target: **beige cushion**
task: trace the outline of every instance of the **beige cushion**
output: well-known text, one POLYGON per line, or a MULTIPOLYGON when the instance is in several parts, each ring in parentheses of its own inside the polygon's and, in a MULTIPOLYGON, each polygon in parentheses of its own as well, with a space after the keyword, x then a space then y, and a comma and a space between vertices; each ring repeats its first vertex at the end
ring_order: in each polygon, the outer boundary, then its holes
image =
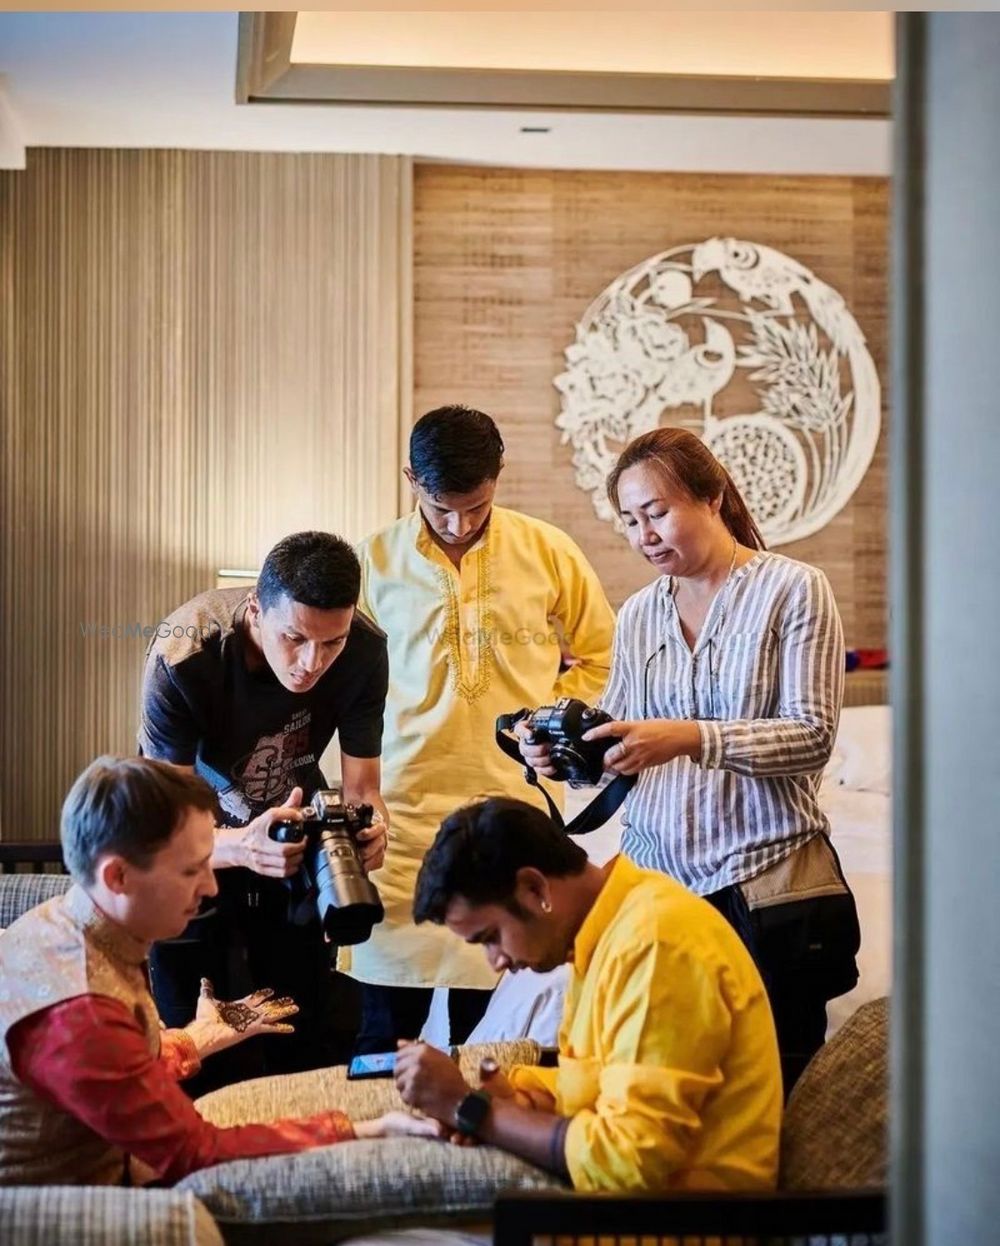
POLYGON ((290 1155, 232 1162, 191 1174, 177 1187, 197 1195, 219 1222, 227 1242, 241 1246, 252 1243, 273 1246, 280 1227, 294 1223, 295 1246, 332 1242, 360 1234, 395 1227, 483 1222, 500 1190, 561 1188, 560 1183, 536 1167, 492 1147, 456 1147, 447 1142, 396 1137, 383 1140, 358 1140, 290 1155))
POLYGON ((135 1190, 109 1187, 49 1186, 0 1188, 0 1240, 7 1246, 137 1246, 222 1246, 223 1238, 207 1211, 192 1194, 170 1190, 135 1190))
MULTIPOLYGON (((371 1119, 388 1111, 404 1107, 391 1078, 347 1081, 345 1065, 305 1073, 267 1077, 232 1085, 206 1095, 197 1101, 197 1108, 207 1120, 221 1127, 254 1122, 266 1122, 284 1117, 307 1116, 323 1110, 339 1109, 355 1120, 371 1119)), ((478 1085, 479 1061, 489 1055, 506 1071, 515 1064, 536 1064, 540 1056, 540 1046, 532 1040, 522 1040, 468 1046, 460 1049, 460 1066, 469 1084, 478 1085)))
POLYGON ((815 1056, 795 1086, 786 1110, 782 1132, 781 1185, 789 1189, 824 1189, 881 1187, 887 1182, 887 1124, 889 1000, 882 998, 863 1005, 815 1056))
MULTIPOLYGON (((178 1186, 202 1199, 221 1225, 228 1243, 274 1243, 280 1226, 294 1223, 295 1246, 334 1242, 363 1233, 402 1226, 482 1223, 501 1189, 560 1189, 562 1184, 543 1170, 489 1146, 463 1147, 426 1139, 401 1138, 380 1140, 358 1140, 290 1155, 232 1162, 190 1175, 178 1186)), ((402 1105, 390 1078, 347 1082, 343 1066, 309 1073, 259 1079, 232 1086, 203 1097, 196 1105, 206 1118, 221 1126, 270 1120, 336 1108, 356 1119, 367 1119, 402 1105)), ((460 1059, 468 1081, 477 1085, 479 1060, 489 1053, 506 1069, 512 1064, 537 1062, 540 1049, 529 1040, 464 1048, 460 1059)))

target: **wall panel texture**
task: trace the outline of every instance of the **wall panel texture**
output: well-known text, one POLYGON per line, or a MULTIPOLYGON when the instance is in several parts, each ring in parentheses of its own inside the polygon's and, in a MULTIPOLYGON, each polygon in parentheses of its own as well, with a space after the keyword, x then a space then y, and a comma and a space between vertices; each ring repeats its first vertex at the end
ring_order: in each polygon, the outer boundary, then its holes
POLYGON ((882 434, 868 473, 846 507, 814 536, 781 547, 780 552, 820 565, 830 576, 842 614, 849 646, 882 647, 886 636, 886 429, 887 181, 873 178, 706 175, 533 170, 422 164, 414 172, 414 414, 456 400, 490 411, 501 427, 509 453, 499 495, 501 502, 560 525, 571 534, 591 557, 616 606, 653 575, 608 523, 596 519, 589 495, 575 487, 570 448, 555 423, 560 401, 552 379, 565 369, 563 352, 587 306, 619 274, 660 251, 716 236, 741 238, 785 251, 842 294, 864 333, 882 382, 882 434))
POLYGON ((271 544, 289 532, 316 526, 355 539, 397 516, 400 422, 408 423, 410 167, 395 157, 163 151, 33 149, 26 170, 0 173, 0 398, 3 420, 0 702, 2 831, 6 840, 55 837, 59 803, 75 773, 97 753, 134 751, 140 672, 147 638, 139 634, 193 594, 213 586, 220 567, 256 567, 271 544))

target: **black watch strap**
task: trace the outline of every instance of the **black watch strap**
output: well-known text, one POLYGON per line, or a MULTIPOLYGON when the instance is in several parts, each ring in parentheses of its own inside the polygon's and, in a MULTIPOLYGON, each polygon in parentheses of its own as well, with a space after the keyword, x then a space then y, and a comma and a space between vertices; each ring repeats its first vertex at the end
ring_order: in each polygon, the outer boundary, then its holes
POLYGON ((491 1096, 484 1091, 480 1090, 474 1090, 469 1093, 461 1100, 456 1111, 456 1124, 459 1132, 466 1135, 475 1135, 481 1127, 491 1109, 491 1096))

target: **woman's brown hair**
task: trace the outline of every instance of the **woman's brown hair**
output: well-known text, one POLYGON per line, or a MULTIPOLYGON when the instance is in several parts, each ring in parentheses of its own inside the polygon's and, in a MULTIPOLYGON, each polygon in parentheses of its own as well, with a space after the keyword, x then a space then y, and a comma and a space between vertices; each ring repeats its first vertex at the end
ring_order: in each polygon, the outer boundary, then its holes
POLYGON ((618 488, 621 475, 631 467, 648 462, 655 465, 667 483, 697 500, 707 503, 722 495, 720 517, 731 535, 743 546, 761 550, 767 548, 762 535, 729 473, 699 438, 688 430, 674 427, 661 427, 636 438, 625 447, 608 477, 607 484, 608 497, 615 511, 620 511, 618 488))

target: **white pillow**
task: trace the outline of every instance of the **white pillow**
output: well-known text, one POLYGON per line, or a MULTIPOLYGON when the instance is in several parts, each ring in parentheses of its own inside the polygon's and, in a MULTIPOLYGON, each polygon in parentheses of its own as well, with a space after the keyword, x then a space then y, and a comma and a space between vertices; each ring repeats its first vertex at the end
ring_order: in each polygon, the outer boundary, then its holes
POLYGON ((832 754, 824 775, 823 783, 832 783, 849 790, 891 794, 891 713, 888 705, 845 707, 841 714, 840 723, 832 754))

